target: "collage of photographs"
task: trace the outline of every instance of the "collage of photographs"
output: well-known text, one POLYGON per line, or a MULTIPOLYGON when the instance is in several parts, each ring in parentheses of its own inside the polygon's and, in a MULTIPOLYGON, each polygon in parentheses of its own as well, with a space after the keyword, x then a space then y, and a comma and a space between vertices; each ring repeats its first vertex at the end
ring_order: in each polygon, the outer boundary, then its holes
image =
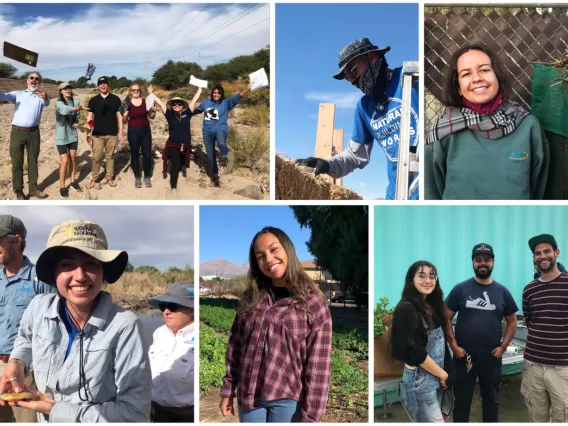
POLYGON ((352 423, 568 423, 568 270, 568 201, 568 3, 490 2, 278 2, 263 3, 169 2, 151 3, 0 3, 0 324, 0 423, 352 423))

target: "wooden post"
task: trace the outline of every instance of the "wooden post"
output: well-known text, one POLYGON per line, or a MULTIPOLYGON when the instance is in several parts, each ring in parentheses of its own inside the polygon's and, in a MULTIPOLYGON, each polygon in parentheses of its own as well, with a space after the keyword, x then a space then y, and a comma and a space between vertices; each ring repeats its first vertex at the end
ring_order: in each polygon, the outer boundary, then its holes
MULTIPOLYGON (((335 112, 335 104, 326 104, 322 103, 319 107, 318 124, 316 138, 316 143, 315 156, 319 158, 326 158, 331 156, 333 143, 334 118, 335 112)), ((322 175, 326 179, 332 180, 332 178, 327 175, 322 175)))
MULTIPOLYGON (((332 155, 335 155, 343 151, 343 147, 344 133, 343 129, 334 129, 333 134, 333 140, 332 155)), ((334 179, 334 183, 339 186, 342 186, 342 178, 337 178, 339 179, 334 179)))

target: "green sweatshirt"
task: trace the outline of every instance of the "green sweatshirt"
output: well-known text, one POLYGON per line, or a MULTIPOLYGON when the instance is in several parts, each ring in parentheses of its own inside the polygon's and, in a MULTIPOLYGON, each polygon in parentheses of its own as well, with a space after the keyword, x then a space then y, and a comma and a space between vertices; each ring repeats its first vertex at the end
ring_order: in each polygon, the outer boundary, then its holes
POLYGON ((548 141, 537 119, 531 115, 527 115, 514 132, 500 139, 495 140, 484 138, 478 133, 471 130, 463 130, 426 146, 424 150, 425 178, 425 200, 516 200, 543 199, 550 159, 548 141))

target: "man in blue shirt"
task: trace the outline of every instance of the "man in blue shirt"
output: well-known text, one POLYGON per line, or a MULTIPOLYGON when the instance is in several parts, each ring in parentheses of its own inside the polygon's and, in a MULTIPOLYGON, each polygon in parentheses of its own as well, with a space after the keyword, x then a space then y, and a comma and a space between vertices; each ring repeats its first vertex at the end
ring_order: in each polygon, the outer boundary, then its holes
MULTIPOLYGON (((339 179, 357 168, 364 168, 369 162, 374 139, 380 144, 387 158, 387 173, 389 182, 386 191, 385 199, 394 199, 396 184, 402 100, 402 68, 388 69, 388 64, 384 56, 391 48, 387 46, 380 48, 374 45, 365 37, 353 41, 343 48, 339 54, 339 70, 333 77, 339 80, 346 80, 366 94, 358 101, 355 112, 353 133, 347 149, 337 155, 324 159, 312 157, 296 161, 315 169, 315 175, 323 173, 339 179)), ((413 85, 411 97, 410 146, 418 146, 418 88, 413 85)), ((418 190, 414 190, 409 199, 418 199, 418 190)))
POLYGON ((15 102, 15 109, 10 138, 10 153, 12 161, 12 179, 13 189, 18 200, 25 200, 23 174, 24 150, 27 149, 29 196, 44 199, 48 195, 38 189, 37 183, 38 177, 38 159, 40 148, 40 132, 39 125, 43 108, 49 105, 49 100, 41 84, 41 75, 34 71, 27 76, 27 89, 22 91, 14 91, 7 93, 0 92, 0 101, 15 102))
MULTIPOLYGON (((0 215, 0 264, 3 268, 0 272, 0 376, 4 371, 7 364, 16 338, 23 313, 36 294, 54 292, 54 288, 38 280, 36 274, 36 268, 23 253, 25 248, 27 231, 21 220, 11 215, 0 215)), ((11 422, 13 414, 18 422, 36 422, 36 415, 34 411, 17 407, 4 406, 0 408, 0 423, 11 422)), ((29 375, 25 382, 28 386, 33 384, 33 376, 29 375)))

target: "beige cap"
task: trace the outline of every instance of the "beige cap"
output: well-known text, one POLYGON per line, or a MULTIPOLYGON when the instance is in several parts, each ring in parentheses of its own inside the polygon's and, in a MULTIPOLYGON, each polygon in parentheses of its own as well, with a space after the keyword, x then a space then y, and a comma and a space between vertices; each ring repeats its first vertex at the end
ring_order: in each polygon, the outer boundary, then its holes
POLYGON ((104 273, 104 280, 108 283, 114 283, 119 279, 127 265, 128 261, 128 255, 125 251, 115 250, 108 250, 108 244, 106 236, 102 228, 97 224, 93 222, 76 219, 72 219, 58 226, 54 227, 48 240, 47 247, 39 257, 36 264, 36 268, 38 279, 50 285, 54 285, 54 271, 55 263, 62 248, 70 247, 78 250, 95 258, 103 263, 104 273))
POLYGON ((59 89, 62 90, 66 88, 67 87, 72 87, 72 85, 71 84, 67 82, 64 82, 59 85, 59 89))

